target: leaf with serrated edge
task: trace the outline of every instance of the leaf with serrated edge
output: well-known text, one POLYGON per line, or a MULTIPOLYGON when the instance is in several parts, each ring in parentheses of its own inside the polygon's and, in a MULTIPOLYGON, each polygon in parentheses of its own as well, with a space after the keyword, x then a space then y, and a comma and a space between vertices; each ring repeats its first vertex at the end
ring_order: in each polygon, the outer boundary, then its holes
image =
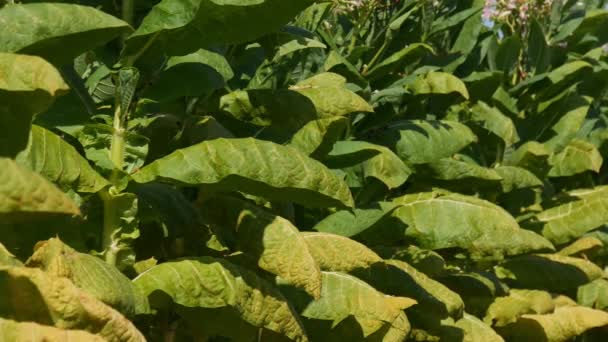
POLYGON ((145 183, 157 180, 173 182, 178 184, 201 185, 210 190, 241 191, 275 200, 293 201, 302 205, 315 207, 336 206, 353 207, 353 200, 348 186, 337 176, 319 162, 310 158, 293 148, 251 138, 241 139, 218 139, 201 143, 175 152, 151 163, 132 175, 134 180, 140 183, 145 183))
POLYGON ((447 157, 451 156, 473 142, 477 141, 477 137, 473 133, 468 127, 460 123, 452 121, 411 120, 409 121, 402 121, 390 126, 387 131, 383 132, 382 136, 378 139, 382 145, 388 146, 400 157, 406 162, 412 164, 422 164, 432 162, 447 157))
POLYGON ((163 263, 148 270, 137 277, 134 282, 151 300, 150 304, 152 308, 159 308, 164 303, 156 303, 152 297, 155 292, 162 292, 171 297, 175 304, 191 308, 222 308, 229 307, 236 311, 243 320, 254 326, 271 330, 297 341, 304 341, 308 340, 298 317, 282 294, 269 283, 259 277, 254 273, 221 259, 203 257, 196 259, 190 259, 163 263))
POLYGON ((42 217, 50 215, 80 215, 80 211, 77 205, 64 193, 55 186, 39 175, 17 164, 12 159, 0 158, 0 219, 4 223, 30 221, 38 217, 42 217))

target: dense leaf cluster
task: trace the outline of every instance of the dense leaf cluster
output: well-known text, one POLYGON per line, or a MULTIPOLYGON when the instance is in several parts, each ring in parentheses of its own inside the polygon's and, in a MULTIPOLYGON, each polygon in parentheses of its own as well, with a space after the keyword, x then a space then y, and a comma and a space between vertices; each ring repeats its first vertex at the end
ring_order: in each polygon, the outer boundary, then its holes
POLYGON ((608 340, 608 151, 608 4, 601 0, 574 1, 288 0, 210 0, 96 1, 0 3, 0 340, 5 341, 490 341, 604 341, 608 340))

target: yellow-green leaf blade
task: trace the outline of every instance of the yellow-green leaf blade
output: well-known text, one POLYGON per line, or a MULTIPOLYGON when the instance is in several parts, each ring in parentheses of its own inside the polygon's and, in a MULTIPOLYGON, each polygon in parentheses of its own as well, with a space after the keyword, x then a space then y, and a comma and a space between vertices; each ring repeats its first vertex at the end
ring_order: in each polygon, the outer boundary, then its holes
POLYGON ((39 57, 0 52, 0 103, 3 103, 0 107, 0 156, 14 157, 20 151, 26 147, 33 117, 47 109, 53 102, 55 97, 64 93, 69 89, 59 73, 51 64, 39 57))
POLYGON ((141 183, 162 180, 180 184, 201 185, 210 190, 241 191, 275 200, 293 201, 306 206, 322 207, 329 206, 353 206, 353 200, 349 188, 341 179, 319 162, 310 158, 293 148, 251 138, 241 139, 218 139, 201 143, 175 152, 148 165, 132 176, 134 180, 141 183))
POLYGON ((97 257, 87 254, 79 253, 57 238, 37 243, 34 253, 26 262, 26 266, 39 268, 47 272, 50 276, 68 278, 77 286, 101 301, 128 316, 147 312, 147 303, 128 278, 115 268, 97 257))
POLYGON ((400 207, 395 210, 392 215, 407 225, 405 236, 417 242, 419 247, 431 249, 440 249, 458 247, 467 250, 473 258, 501 258, 507 255, 515 255, 540 250, 553 250, 551 243, 539 235, 527 230, 521 229, 513 217, 502 208, 490 202, 473 197, 452 193, 427 192, 402 196, 392 201, 400 207))
POLYGON ((0 158, 0 219, 4 222, 8 223, 13 222, 20 222, 50 215, 80 215, 80 211, 77 205, 64 193, 55 186, 39 175, 24 167, 20 166, 10 159, 0 158))
POLYGON ((537 215, 538 220, 543 223, 543 229, 542 234, 551 241, 557 244, 562 244, 573 240, 594 229, 598 228, 608 222, 608 186, 599 186, 592 189, 581 189, 567 193, 573 200, 547 209, 537 215))
POLYGON ((511 341, 535 341, 558 342, 566 342, 590 329, 608 325, 608 313, 584 307, 574 306, 559 307, 552 314, 538 315, 523 315, 517 322, 500 329, 501 335, 511 341))
POLYGON ((55 341, 79 341, 102 342, 106 341, 104 338, 87 332, 83 330, 71 330, 59 329, 54 327, 28 322, 19 322, 0 318, 0 340, 5 341, 28 341, 32 342, 55 341))
POLYGON ((72 146, 55 134, 48 130, 39 126, 33 125, 31 131, 30 140, 27 148, 16 156, 16 162, 42 175, 47 179, 57 185, 64 188, 73 188, 76 192, 95 193, 109 185, 109 182, 100 175, 91 167, 86 159, 80 155, 78 151, 72 146))
POLYGON ((7 28, 0 33, 0 51, 21 53, 40 56, 57 65, 65 64, 81 54, 103 44, 131 30, 128 24, 121 20, 92 7, 73 4, 55 3, 31 3, 14 6, 6 6, 0 10, 0 27, 7 28))
POLYGON ((160 291, 171 297, 174 303, 189 308, 223 308, 230 307, 238 313, 241 319, 256 327, 268 329, 298 341, 307 341, 306 335, 298 317, 280 292, 255 274, 221 259, 216 259, 209 257, 163 263, 148 270, 136 278, 134 282, 151 301, 150 305, 154 308, 160 308, 164 303, 156 303, 152 297, 153 293, 160 291))
POLYGON ((53 277, 38 269, 19 267, 0 267, 0 290, 4 295, 0 297, 0 316, 9 319, 24 321, 30 321, 63 329, 85 330, 91 333, 99 335, 108 340, 124 342, 136 342, 145 341, 144 337, 129 320, 116 311, 77 287, 66 278, 53 277))

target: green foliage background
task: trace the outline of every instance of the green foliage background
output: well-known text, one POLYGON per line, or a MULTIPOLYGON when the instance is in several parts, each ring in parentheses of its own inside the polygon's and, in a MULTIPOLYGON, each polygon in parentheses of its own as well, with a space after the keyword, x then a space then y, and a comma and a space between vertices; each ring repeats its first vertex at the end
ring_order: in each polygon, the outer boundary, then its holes
POLYGON ((257 0, 67 1, 3 1, 0 8, 0 341, 279 341, 606 341, 608 337, 608 142, 608 4, 604 1, 524 1, 500 16, 487 14, 495 1, 376 0, 372 1, 257 0))

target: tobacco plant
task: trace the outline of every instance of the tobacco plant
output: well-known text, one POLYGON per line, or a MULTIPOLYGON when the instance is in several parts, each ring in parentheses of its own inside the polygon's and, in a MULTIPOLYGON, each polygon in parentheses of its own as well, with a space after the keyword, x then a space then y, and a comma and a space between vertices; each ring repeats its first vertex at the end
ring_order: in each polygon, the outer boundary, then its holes
POLYGON ((465 341, 606 341, 608 334, 608 172, 604 159, 608 156, 608 12, 605 1, 257 0, 162 0, 157 2, 96 0, 84 2, 3 1, 0 6, 0 340, 7 341, 465 341))

